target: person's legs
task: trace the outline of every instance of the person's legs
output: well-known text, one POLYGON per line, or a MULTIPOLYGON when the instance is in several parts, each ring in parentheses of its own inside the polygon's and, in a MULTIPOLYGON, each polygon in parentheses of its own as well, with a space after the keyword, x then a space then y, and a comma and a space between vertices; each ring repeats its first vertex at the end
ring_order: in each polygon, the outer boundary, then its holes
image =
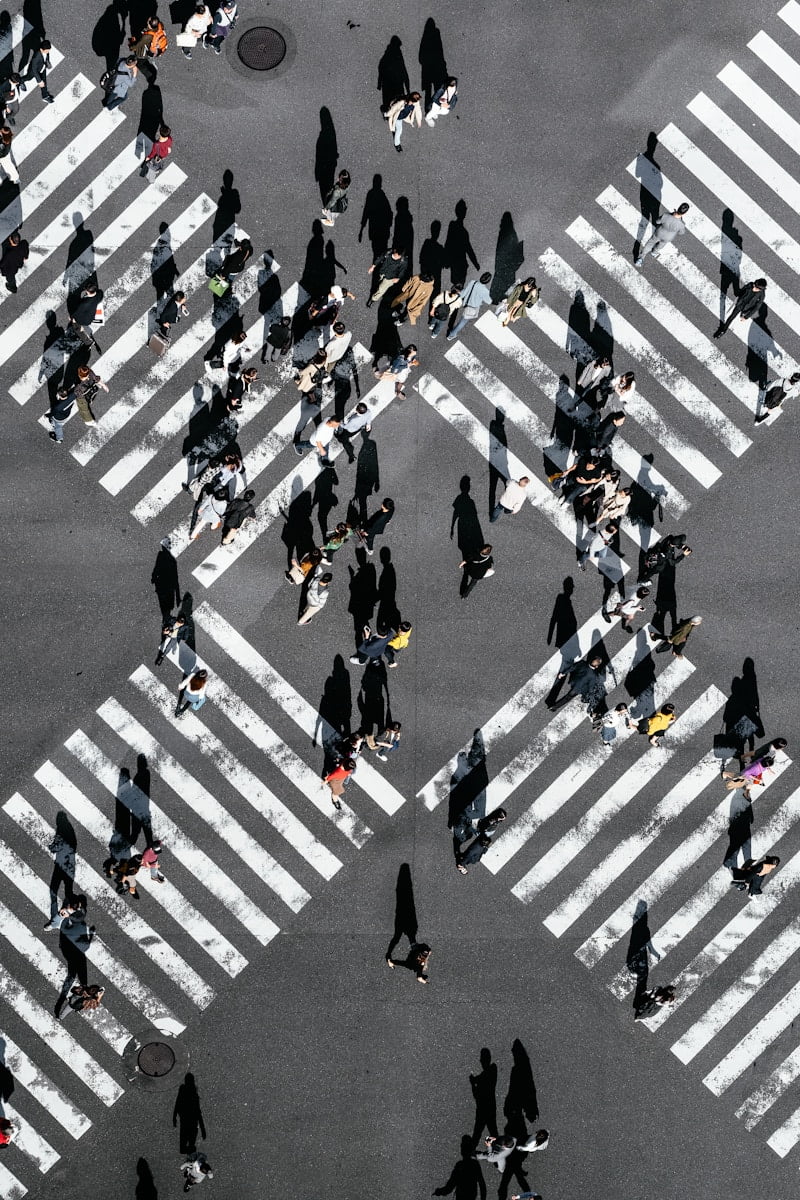
POLYGON ((499 503, 497 503, 492 512, 490 518, 490 523, 496 523, 506 511, 504 507, 499 503))
POLYGON ((460 594, 461 598, 466 598, 474 587, 477 581, 476 577, 472 576, 466 570, 463 572, 460 590, 460 594))
POLYGON ((636 261, 636 265, 640 266, 647 255, 655 252, 661 243, 658 234, 654 233, 641 248, 639 255, 636 261))
POLYGON ((398 119, 395 126, 393 137, 394 146, 398 149, 401 145, 402 133, 404 123, 398 119))
POLYGON ((319 610, 319 606, 314 606, 309 604, 303 611, 297 623, 299 625, 303 625, 309 623, 313 617, 319 610))
POLYGON ((75 395, 78 412, 85 424, 95 424, 89 405, 87 397, 83 390, 78 390, 75 395))
POLYGON ((373 303, 380 301, 386 293, 397 281, 380 276, 378 284, 375 290, 372 294, 370 298, 373 303))
POLYGON ((221 544, 226 545, 231 544, 235 540, 236 532, 236 528, 231 528, 223 531, 223 535, 221 540, 221 544))
POLYGON ((433 127, 436 121, 443 111, 441 107, 438 103, 433 103, 425 119, 426 123, 429 127, 433 127))
POLYGON ((467 324, 470 318, 465 316, 461 316, 447 336, 448 341, 455 339, 461 331, 467 324))
POLYGON ((58 420, 51 415, 50 414, 49 419, 52 426, 52 436, 54 441, 58 444, 63 443, 64 436, 63 421, 58 420))
POLYGON ((429 328, 432 338, 436 338, 440 332, 447 319, 448 318, 432 318, 429 322, 429 328))

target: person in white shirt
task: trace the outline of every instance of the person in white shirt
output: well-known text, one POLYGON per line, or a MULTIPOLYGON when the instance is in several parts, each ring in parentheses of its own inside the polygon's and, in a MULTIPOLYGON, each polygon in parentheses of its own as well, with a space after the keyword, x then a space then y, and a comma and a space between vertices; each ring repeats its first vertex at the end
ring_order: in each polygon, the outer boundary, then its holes
POLYGON ((352 332, 347 330, 343 322, 337 321, 332 328, 332 335, 324 347, 325 354, 324 367, 326 375, 325 382, 329 382, 333 368, 340 361, 347 351, 352 341, 352 332))
POLYGON ((511 1136, 507 1135, 502 1137, 495 1138, 490 1136, 485 1139, 486 1149, 475 1153, 475 1158, 484 1159, 493 1163, 501 1174, 505 1168, 507 1160, 517 1146, 516 1139, 511 1136))
POLYGON ((630 718, 628 705, 620 703, 611 711, 606 712, 603 717, 600 729, 601 738, 606 748, 610 750, 620 734, 627 729, 633 728, 634 724, 630 718))
POLYGON ((369 433, 371 429, 371 413, 366 403, 362 401, 356 407, 345 419, 335 432, 336 438, 342 443, 350 463, 355 462, 355 455, 351 443, 353 436, 362 431, 369 433))
POLYGON ((493 510, 490 519, 490 523, 495 523, 504 514, 514 515, 519 512, 523 505, 527 496, 527 491, 530 481, 530 477, 524 476, 516 481, 508 479, 504 490, 493 510))
POLYGON ((191 59, 193 50, 200 38, 204 37, 212 23, 213 17, 207 5, 203 4, 198 4, 193 15, 187 21, 183 31, 185 38, 178 39, 184 58, 191 59), (181 45, 182 40, 188 41, 189 37, 194 38, 194 45, 181 45))
POLYGON ((333 465, 328 456, 329 448, 335 434, 341 423, 336 417, 331 417, 319 426, 316 432, 315 444, 319 458, 320 465, 323 467, 332 467, 333 465))

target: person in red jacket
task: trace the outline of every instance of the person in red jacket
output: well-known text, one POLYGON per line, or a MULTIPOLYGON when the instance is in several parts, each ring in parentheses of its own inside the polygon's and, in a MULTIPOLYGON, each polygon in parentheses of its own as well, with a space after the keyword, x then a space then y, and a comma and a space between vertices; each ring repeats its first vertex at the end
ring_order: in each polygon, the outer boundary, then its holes
POLYGON ((331 772, 324 777, 324 783, 329 787, 333 804, 337 810, 341 810, 340 798, 343 793, 346 781, 353 773, 356 764, 352 758, 346 758, 341 760, 331 772))

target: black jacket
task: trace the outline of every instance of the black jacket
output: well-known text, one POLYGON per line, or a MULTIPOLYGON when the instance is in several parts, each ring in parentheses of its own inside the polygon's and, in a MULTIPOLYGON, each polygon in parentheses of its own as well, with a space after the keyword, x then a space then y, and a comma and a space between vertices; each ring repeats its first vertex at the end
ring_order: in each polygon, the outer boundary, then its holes
POLYGON ((395 260, 392 256, 391 251, 388 251, 375 262, 375 271, 380 277, 388 279, 399 279, 407 272, 408 262, 406 255, 402 254, 400 258, 395 260))
POLYGON ((256 514, 255 509, 251 502, 239 497, 230 502, 226 509, 224 519, 224 527, 227 529, 239 529, 246 519, 255 517, 256 514))
POLYGON ((97 306, 99 305, 103 297, 103 293, 99 288, 94 295, 88 296, 82 295, 74 309, 72 315, 73 320, 80 326, 85 327, 90 325, 94 319, 97 306))
POLYGON ((381 508, 369 518, 364 526, 364 530, 368 533, 379 534, 383 532, 394 514, 394 510, 385 511, 381 508))

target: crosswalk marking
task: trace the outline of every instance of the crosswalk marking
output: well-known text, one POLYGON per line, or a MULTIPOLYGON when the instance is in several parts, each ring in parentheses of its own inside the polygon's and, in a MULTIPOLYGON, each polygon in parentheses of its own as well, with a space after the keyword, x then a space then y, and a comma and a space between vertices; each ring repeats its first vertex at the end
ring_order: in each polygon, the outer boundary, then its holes
POLYGON ((800 5, 794 0, 789 0, 779 11, 777 15, 796 33, 800 35, 800 5))
POLYGON ((785 1157, 800 1139, 800 1107, 767 1139, 767 1143, 773 1151, 781 1157, 785 1157))
POLYGON ((784 82, 794 91, 796 95, 800 95, 800 64, 764 31, 760 31, 748 44, 748 48, 784 82))
POLYGON ((42 107, 38 112, 13 139, 12 157, 18 166, 27 160, 42 144, 80 105, 94 90, 94 86, 84 75, 79 73, 68 86, 61 89, 56 95, 53 103, 42 107))
POLYGON ((123 1093, 123 1089, 83 1048, 72 1036, 18 981, 13 978, 4 965, 0 963, 0 983, 4 1001, 30 1029, 40 1037, 51 1051, 62 1059, 65 1064, 87 1088, 107 1106, 112 1105, 123 1093))
MULTIPOLYGON (((769 129, 797 153, 800 145, 800 124, 793 118, 762 88, 744 71, 733 62, 729 62, 718 74, 718 78, 728 87, 730 91, 767 125, 769 129)), ((798 63, 794 64, 794 71, 798 71, 798 63)))
MULTIPOLYGON (((750 439, 690 381, 686 378, 616 310, 606 305, 608 316, 612 322, 616 340, 621 345, 654 376, 658 383, 676 399, 689 413, 710 430, 729 451, 738 457, 752 444, 750 439)), ((539 257, 546 271, 565 292, 572 294, 581 289, 587 303, 596 307, 602 297, 552 249, 548 249, 539 257)))
MULTIPOLYGON (((82 890, 96 905, 113 919, 117 925, 189 998, 200 1009, 206 1008, 214 996, 214 992, 196 972, 148 924, 111 890, 109 883, 98 875, 81 856, 76 855, 76 875, 80 876, 82 890)), ((2 808, 45 853, 52 836, 42 818, 20 794, 16 793, 2 808)), ((43 775, 51 785, 47 788, 62 804, 71 786, 64 780, 52 781, 46 771, 43 775)))
MULTIPOLYGON (((716 1095, 721 1095, 800 1015, 800 983, 794 985, 769 1011, 703 1079, 704 1084, 716 1095)), ((799 1047, 773 1071, 763 1085, 754 1092, 737 1111, 737 1116, 744 1117, 747 1128, 753 1128, 791 1083, 800 1076, 800 1047, 799 1047)))
POLYGON ((0 1163, 0 1192, 5 1200, 22 1200, 22 1197, 28 1194, 28 1189, 6 1168, 4 1164, 0 1163))
MULTIPOLYGON (((209 758, 220 773, 287 842, 296 852, 326 880, 330 880, 342 866, 342 862, 286 807, 256 775, 231 753, 219 739, 192 713, 187 711, 180 717, 175 716, 175 693, 169 691, 145 666, 140 666, 130 677, 131 681, 165 719, 205 756, 209 758)), ((293 899, 293 908, 303 898, 300 890, 293 899)), ((213 682, 210 699, 213 703, 213 682)))
POLYGON ((2 1037, 5 1065, 12 1074, 16 1083, 20 1084, 57 1123, 77 1141, 91 1126, 92 1122, 33 1062, 28 1056, 4 1031, 2 1037))
MULTIPOLYGON (((157 998, 139 977, 111 953, 101 936, 96 934, 86 953, 87 960, 93 963, 128 1001, 132 1006, 142 1012, 151 1023, 166 1033, 179 1034, 185 1027, 165 1004, 157 998)), ((47 886, 24 860, 4 843, 0 841, 0 868, 7 880, 17 887, 28 900, 35 905, 42 914, 50 911, 52 898, 47 886)))
POLYGON ((45 1173, 59 1160, 60 1156, 56 1150, 26 1121, 20 1118, 14 1106, 8 1101, 4 1099, 3 1104, 6 1118, 16 1120, 17 1130, 13 1143, 16 1148, 23 1154, 32 1159, 41 1173, 45 1173))
MULTIPOLYGON (((193 615, 195 623, 224 650, 311 739, 313 744, 334 742, 337 738, 336 732, 304 698, 207 602, 203 601, 193 615)), ((362 756, 352 779, 386 814, 393 815, 405 803, 405 799, 389 781, 378 773, 362 756)))

